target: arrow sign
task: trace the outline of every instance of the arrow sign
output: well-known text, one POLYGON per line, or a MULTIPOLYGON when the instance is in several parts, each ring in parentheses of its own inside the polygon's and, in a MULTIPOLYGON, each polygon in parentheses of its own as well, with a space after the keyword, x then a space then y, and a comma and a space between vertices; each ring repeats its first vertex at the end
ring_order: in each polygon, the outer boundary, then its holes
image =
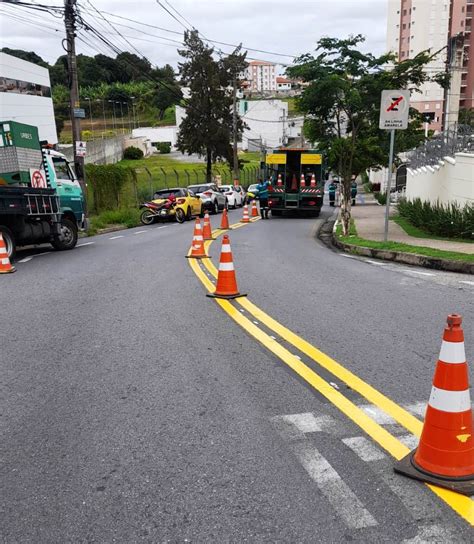
POLYGON ((406 90, 384 90, 382 92, 380 112, 379 128, 385 130, 401 130, 406 129, 408 125, 409 109, 410 92, 406 90))

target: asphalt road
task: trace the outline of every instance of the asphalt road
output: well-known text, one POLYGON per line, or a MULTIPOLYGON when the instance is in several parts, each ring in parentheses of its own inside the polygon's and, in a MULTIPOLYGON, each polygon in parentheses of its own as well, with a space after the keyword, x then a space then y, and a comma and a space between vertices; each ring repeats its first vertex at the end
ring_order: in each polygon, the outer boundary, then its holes
MULTIPOLYGON (((170 224, 129 230, 82 240, 82 246, 67 254, 34 250, 18 255, 16 274, 0 277, 2 309, 0 381, 1 463, 0 535, 4 543, 265 542, 470 542, 474 534, 464 519, 421 484, 392 474, 393 460, 330 402, 243 330, 210 298, 184 257, 190 245, 192 226, 170 224)), ((474 360, 474 319, 472 278, 399 266, 343 257, 321 245, 313 236, 320 220, 277 218, 245 226, 230 233, 240 289, 259 307, 408 410, 419 412, 428 398, 446 315, 456 311, 464 316, 468 360, 474 360)), ((341 381, 331 377, 331 385, 360 406, 364 401, 341 381)), ((375 420, 401 437, 402 430, 375 412, 375 420)), ((218 261, 220 240, 210 246, 215 265, 218 261)), ((231 222, 241 217, 239 211, 231 213, 231 222)))

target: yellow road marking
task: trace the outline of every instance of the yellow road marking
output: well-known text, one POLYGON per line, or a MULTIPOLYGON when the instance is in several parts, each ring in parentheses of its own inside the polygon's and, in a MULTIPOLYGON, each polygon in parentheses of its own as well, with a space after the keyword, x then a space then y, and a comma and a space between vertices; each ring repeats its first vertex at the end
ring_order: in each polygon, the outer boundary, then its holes
MULTIPOLYGON (((359 408, 306 365, 239 312, 228 300, 214 299, 224 311, 245 330, 283 361, 308 383, 318 391, 398 461, 410 451, 407 447, 372 419, 359 408)), ((319 350, 284 327, 245 298, 239 298, 235 300, 271 329, 321 365, 343 380, 353 389, 391 415, 409 430, 409 425, 417 432, 411 431, 419 436, 421 423, 402 408, 319 350)), ((474 526, 474 501, 469 497, 425 483, 430 489, 470 524, 474 526)), ((212 292, 215 288, 196 261, 190 260, 189 263, 195 273, 207 289, 212 292)), ((209 260, 202 260, 204 265, 212 275, 216 276, 217 271, 209 260)), ((213 242, 208 240, 207 248, 213 242)))

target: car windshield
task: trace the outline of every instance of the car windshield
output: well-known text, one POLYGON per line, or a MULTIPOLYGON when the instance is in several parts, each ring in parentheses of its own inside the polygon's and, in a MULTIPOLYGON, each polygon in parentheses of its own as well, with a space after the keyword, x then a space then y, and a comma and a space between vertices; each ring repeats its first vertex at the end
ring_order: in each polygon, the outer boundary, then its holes
POLYGON ((159 191, 154 194, 154 199, 168 199, 172 194, 176 197, 182 196, 182 192, 181 189, 173 189, 171 190, 165 190, 159 191))
POLYGON ((195 186, 190 186, 187 188, 193 191, 193 192, 197 194, 202 193, 206 191, 211 190, 211 186, 207 185, 197 185, 195 186))

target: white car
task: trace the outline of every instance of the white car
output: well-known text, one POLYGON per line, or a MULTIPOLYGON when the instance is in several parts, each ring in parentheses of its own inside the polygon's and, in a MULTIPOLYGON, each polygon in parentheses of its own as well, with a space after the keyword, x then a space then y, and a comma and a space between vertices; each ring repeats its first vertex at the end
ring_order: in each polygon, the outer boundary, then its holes
POLYGON ((240 187, 236 187, 233 185, 224 185, 220 186, 221 192, 226 196, 228 203, 229 207, 236 209, 239 206, 243 206, 244 198, 241 191, 242 191, 240 187))

